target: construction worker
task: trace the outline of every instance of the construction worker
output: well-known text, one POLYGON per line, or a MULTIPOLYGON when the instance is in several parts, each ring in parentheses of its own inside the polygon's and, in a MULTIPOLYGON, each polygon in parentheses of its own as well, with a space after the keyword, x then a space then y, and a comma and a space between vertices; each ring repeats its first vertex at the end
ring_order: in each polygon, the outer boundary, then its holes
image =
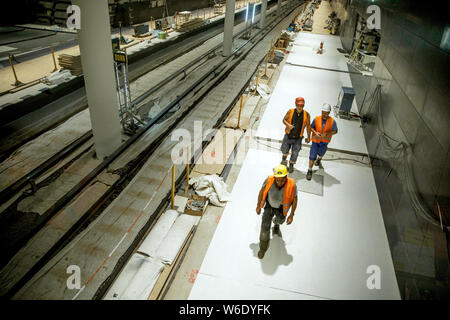
POLYGON ((256 212, 259 216, 263 207, 264 211, 262 218, 262 221, 260 235, 260 248, 258 254, 258 258, 262 259, 269 246, 270 238, 270 230, 273 218, 274 226, 273 233, 280 235, 280 224, 285 222, 287 213, 291 207, 291 212, 287 219, 287 223, 288 225, 292 223, 297 204, 297 188, 294 180, 287 177, 288 172, 286 166, 281 164, 274 168, 274 175, 269 176, 264 182, 258 196, 256 212))
POLYGON ((320 166, 322 157, 323 157, 327 150, 327 147, 331 140, 332 136, 338 132, 336 121, 331 117, 329 115, 331 111, 331 106, 326 103, 321 107, 322 115, 315 118, 311 124, 311 129, 313 134, 312 139, 312 143, 310 151, 309 160, 309 168, 306 177, 307 180, 311 180, 312 176, 312 170, 313 164, 320 166))
POLYGON ((296 31, 296 25, 295 20, 292 20, 292 21, 289 25, 287 29, 287 30, 292 32, 296 31))
POLYGON ((311 138, 310 114, 304 110, 305 101, 302 97, 298 97, 295 101, 296 107, 287 112, 283 119, 283 124, 286 126, 281 148, 283 154, 281 164, 287 166, 287 157, 290 150, 292 151, 289 162, 289 173, 292 173, 300 150, 301 150, 305 126, 307 130, 307 134, 306 143, 309 143, 311 138))

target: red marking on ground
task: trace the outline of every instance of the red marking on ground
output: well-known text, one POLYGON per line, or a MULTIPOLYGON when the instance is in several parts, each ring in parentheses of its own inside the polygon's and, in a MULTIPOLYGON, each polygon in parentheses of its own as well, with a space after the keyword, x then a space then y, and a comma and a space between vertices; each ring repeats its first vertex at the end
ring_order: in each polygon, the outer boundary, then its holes
POLYGON ((194 283, 196 278, 196 276, 198 273, 199 272, 198 269, 192 269, 190 276, 188 280, 189 282, 194 283))
POLYGON ((221 218, 221 215, 220 215, 218 216, 217 216, 216 220, 216 224, 218 224, 221 218))
MULTIPOLYGON (((86 287, 89 283, 95 276, 98 272, 106 263, 109 259, 110 258, 109 256, 105 258, 103 262, 97 269, 94 273, 85 284, 86 287)), ((128 230, 127 233, 129 233, 140 218, 143 215, 144 211, 143 209, 128 230)), ((166 174, 159 185, 158 186, 156 190, 160 190, 159 189, 164 181, 168 175, 168 171, 167 170, 166 174)))
POLYGON ((127 233, 129 233, 140 218, 144 212, 143 209, 138 216, 128 230, 127 233))
POLYGON ((215 152, 214 150, 211 154, 211 157, 215 157, 215 152))
POLYGON ((85 286, 87 286, 89 282, 93 279, 98 272, 104 265, 109 259, 109 255, 98 268, 91 277, 85 284, 85 286))

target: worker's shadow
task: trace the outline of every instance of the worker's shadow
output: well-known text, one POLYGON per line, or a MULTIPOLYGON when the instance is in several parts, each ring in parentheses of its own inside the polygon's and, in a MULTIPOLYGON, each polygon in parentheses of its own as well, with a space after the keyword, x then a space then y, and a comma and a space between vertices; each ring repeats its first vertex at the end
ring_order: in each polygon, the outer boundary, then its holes
MULTIPOLYGON (((285 241, 281 237, 277 235, 273 235, 268 249, 263 258, 260 260, 263 272, 266 274, 271 275, 275 273, 277 269, 280 265, 289 265, 293 260, 293 256, 287 253, 285 241)), ((249 245, 253 253, 253 255, 256 259, 260 259, 257 256, 259 249, 259 243, 253 243, 249 245)))
MULTIPOLYGON (((340 180, 337 179, 333 176, 326 172, 322 165, 319 169, 316 165, 313 169, 313 174, 311 180, 315 183, 319 184, 323 184, 325 186, 331 186, 335 184, 340 184, 340 180)), ((290 177, 296 181, 307 181, 306 178, 306 173, 294 168, 294 172, 288 175, 290 177)))

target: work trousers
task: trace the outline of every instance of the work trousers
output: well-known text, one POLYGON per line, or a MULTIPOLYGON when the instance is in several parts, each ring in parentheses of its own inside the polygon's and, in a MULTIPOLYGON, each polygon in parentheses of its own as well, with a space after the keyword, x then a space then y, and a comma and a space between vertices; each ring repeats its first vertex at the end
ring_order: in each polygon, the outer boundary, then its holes
POLYGON ((283 138, 281 148, 280 148, 282 153, 284 154, 288 154, 291 149, 291 151, 290 162, 295 163, 296 163, 298 156, 300 149, 301 151, 303 137, 302 137, 295 139, 289 139, 288 135, 286 133, 283 138))
POLYGON ((260 249, 265 252, 269 246, 270 238, 270 232, 272 221, 273 219, 274 224, 277 225, 283 224, 286 219, 283 213, 282 206, 278 208, 274 208, 270 206, 270 205, 267 201, 266 203, 262 217, 261 229, 260 234, 260 249))

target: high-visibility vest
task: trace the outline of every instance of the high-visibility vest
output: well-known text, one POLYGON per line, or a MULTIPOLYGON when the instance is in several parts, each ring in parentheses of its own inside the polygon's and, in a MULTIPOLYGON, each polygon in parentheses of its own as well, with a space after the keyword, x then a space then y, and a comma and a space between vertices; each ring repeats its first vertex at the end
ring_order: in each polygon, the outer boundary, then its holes
MULTIPOLYGON (((322 128, 322 116, 317 116, 315 119, 315 131, 322 133, 327 133, 332 131, 334 120, 332 117, 328 117, 324 128, 322 128)), ((329 143, 331 140, 331 136, 327 137, 320 138, 313 134, 312 139, 313 142, 319 143, 324 142, 329 143)))
MULTIPOLYGON (((295 196, 296 196, 295 191, 295 182, 292 178, 287 178, 284 188, 282 203, 284 216, 286 216, 291 206, 295 196)), ((262 209, 263 208, 264 208, 267 196, 268 193, 275 180, 275 178, 273 175, 268 177, 263 194, 263 197, 260 205, 262 209)))
MULTIPOLYGON (((307 113, 304 109, 303 112, 303 120, 302 127, 300 133, 300 137, 303 137, 304 130, 306 126, 307 122, 307 113)), ((292 125, 292 121, 295 110, 295 108, 289 110, 288 120, 287 122, 292 125)), ((288 134, 290 133, 290 130, 286 129, 285 128, 285 133, 288 134)))

